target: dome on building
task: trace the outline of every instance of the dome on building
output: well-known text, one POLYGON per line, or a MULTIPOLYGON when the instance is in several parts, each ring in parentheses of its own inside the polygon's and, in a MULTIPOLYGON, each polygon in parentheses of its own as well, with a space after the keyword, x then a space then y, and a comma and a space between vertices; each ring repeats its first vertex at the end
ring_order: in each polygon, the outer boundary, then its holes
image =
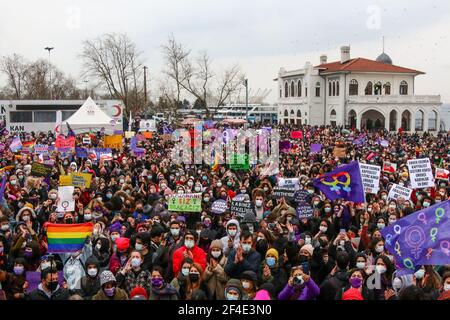
POLYGON ((377 62, 379 62, 392 65, 393 63, 391 58, 387 54, 383 52, 383 53, 379 55, 376 59, 377 62))

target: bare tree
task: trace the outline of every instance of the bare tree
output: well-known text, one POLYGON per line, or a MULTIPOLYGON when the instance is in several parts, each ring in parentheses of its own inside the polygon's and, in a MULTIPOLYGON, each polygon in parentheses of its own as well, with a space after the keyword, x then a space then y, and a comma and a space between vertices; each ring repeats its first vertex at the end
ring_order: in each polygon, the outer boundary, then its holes
POLYGON ((92 40, 87 40, 83 42, 83 49, 81 56, 84 62, 85 75, 89 75, 98 80, 101 85, 114 97, 123 101, 128 114, 129 111, 137 112, 141 110, 145 100, 143 89, 142 73, 143 67, 143 63, 141 59, 141 52, 138 51, 135 44, 124 34, 118 34, 113 33, 104 35, 92 40))
POLYGON ((0 70, 6 75, 7 79, 8 88, 14 92, 13 95, 15 99, 22 99, 23 88, 25 80, 27 66, 22 56, 14 53, 12 56, 6 56, 1 59, 0 66, 0 70))
POLYGON ((220 107, 232 94, 236 92, 241 85, 244 77, 239 66, 235 65, 228 67, 218 76, 213 72, 211 59, 206 51, 202 51, 194 60, 194 64, 191 60, 190 51, 187 50, 171 36, 167 45, 163 46, 166 63, 166 68, 165 72, 175 84, 177 89, 177 99, 179 100, 180 94, 182 89, 188 94, 192 95, 197 103, 205 108, 207 118, 210 117, 212 107, 220 107))

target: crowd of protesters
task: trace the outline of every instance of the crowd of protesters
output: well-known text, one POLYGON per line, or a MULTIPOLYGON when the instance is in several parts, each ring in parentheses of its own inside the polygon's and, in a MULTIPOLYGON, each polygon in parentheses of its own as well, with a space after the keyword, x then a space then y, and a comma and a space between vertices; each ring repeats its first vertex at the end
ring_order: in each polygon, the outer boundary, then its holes
MULTIPOLYGON (((359 146, 351 141, 362 132, 342 128, 278 125, 283 140, 290 140, 291 148, 280 153, 279 173, 267 176, 262 175, 264 164, 251 165, 249 170, 231 170, 225 163, 213 169, 211 165, 175 165, 169 155, 174 143, 162 138, 162 128, 138 145, 147 151, 142 157, 132 156, 127 138, 123 150, 113 150, 112 161, 93 161, 71 155, 64 158, 57 151, 50 154, 55 163, 49 179, 31 176, 31 163, 40 161, 37 155, 20 152, 12 153, 8 147, 0 154, 0 176, 8 175, 0 209, 0 299, 17 300, 125 300, 129 299, 156 300, 441 300, 450 299, 450 265, 422 266, 412 274, 399 274, 392 255, 385 249, 381 229, 418 210, 448 199, 450 191, 448 180, 437 180, 434 188, 414 190, 410 199, 391 200, 387 196, 392 183, 409 186, 409 178, 406 163, 408 159, 429 158, 434 166, 448 169, 450 161, 450 133, 429 134, 391 133, 381 131, 365 132, 365 142, 359 146), (314 178, 352 160, 382 166, 385 161, 397 164, 397 171, 381 174, 380 189, 377 194, 366 194, 366 203, 355 203, 341 200, 330 201, 311 183, 314 178), (46 230, 48 223, 68 224, 93 222, 93 235, 87 238, 83 249, 73 253, 49 254, 46 230), (313 212, 312 218, 297 218, 295 203, 287 199, 274 197, 272 190, 280 178, 298 178, 300 188, 308 191, 313 212), (89 189, 78 187, 74 189, 75 210, 64 213, 57 212, 59 176, 74 172, 92 173, 93 178, 89 189), (227 211, 221 214, 212 213, 211 206, 218 198, 229 202, 240 193, 254 205, 254 214, 239 218, 227 211), (168 210, 167 199, 170 194, 202 193, 202 212, 174 212, 168 210), (36 288, 29 290, 28 272, 39 272, 40 281, 36 288), (336 157, 333 152, 335 146, 346 147, 345 156, 336 157), (376 273, 381 280, 377 287, 369 286, 370 277, 376 273), (292 130, 302 130, 302 139, 289 139, 292 130), (320 153, 311 153, 311 143, 323 144, 320 153), (379 145, 380 139, 389 141, 388 147, 379 145)), ((57 139, 52 132, 22 134, 22 140, 51 145, 57 139)), ((103 146, 103 133, 90 134, 91 146, 103 146)), ((12 138, 11 134, 0 139, 7 146, 12 138)), ((87 134, 78 134, 78 146, 87 134)))

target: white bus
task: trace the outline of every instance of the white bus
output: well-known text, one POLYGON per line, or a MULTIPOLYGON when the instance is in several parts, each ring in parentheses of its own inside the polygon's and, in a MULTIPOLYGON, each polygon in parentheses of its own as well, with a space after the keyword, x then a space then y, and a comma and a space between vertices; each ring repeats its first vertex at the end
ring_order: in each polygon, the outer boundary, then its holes
MULTIPOLYGON (((0 122, 4 121, 6 124, 6 130, 13 133, 32 132, 44 132, 53 131, 56 121, 56 112, 62 110, 62 120, 65 121, 77 111, 86 100, 0 100, 0 122)), ((123 106, 121 101, 117 100, 95 100, 96 104, 109 116, 114 119, 119 126, 123 131, 123 106)))

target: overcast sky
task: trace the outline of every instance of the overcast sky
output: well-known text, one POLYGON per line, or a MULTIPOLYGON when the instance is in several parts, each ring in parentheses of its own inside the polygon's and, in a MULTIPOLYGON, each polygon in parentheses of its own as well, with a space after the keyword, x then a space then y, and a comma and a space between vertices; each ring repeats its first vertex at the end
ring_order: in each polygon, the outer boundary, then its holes
POLYGON ((12 1, 0 0, 1 17, 0 22, 0 56, 18 53, 29 59, 48 58, 44 46, 53 46, 52 60, 59 68, 75 77, 80 75, 81 62, 78 57, 83 40, 111 32, 126 32, 142 52, 150 72, 150 87, 154 92, 162 67, 161 45, 171 33, 193 51, 207 50, 218 67, 238 62, 247 75, 252 89, 273 89, 267 102, 276 102, 276 84, 273 80, 277 75, 279 68, 294 69, 303 67, 306 60, 318 65, 320 53, 328 54, 328 61, 338 60, 340 56, 339 47, 344 44, 351 44, 351 57, 362 57, 374 59, 382 52, 382 35, 386 37, 386 51, 393 60, 394 64, 424 71, 426 75, 418 76, 416 84, 416 94, 442 94, 444 102, 450 102, 450 0, 397 0, 393 1, 337 0, 308 1, 296 0, 168 0, 161 1, 145 0, 122 1, 116 0, 16 0, 12 1))

